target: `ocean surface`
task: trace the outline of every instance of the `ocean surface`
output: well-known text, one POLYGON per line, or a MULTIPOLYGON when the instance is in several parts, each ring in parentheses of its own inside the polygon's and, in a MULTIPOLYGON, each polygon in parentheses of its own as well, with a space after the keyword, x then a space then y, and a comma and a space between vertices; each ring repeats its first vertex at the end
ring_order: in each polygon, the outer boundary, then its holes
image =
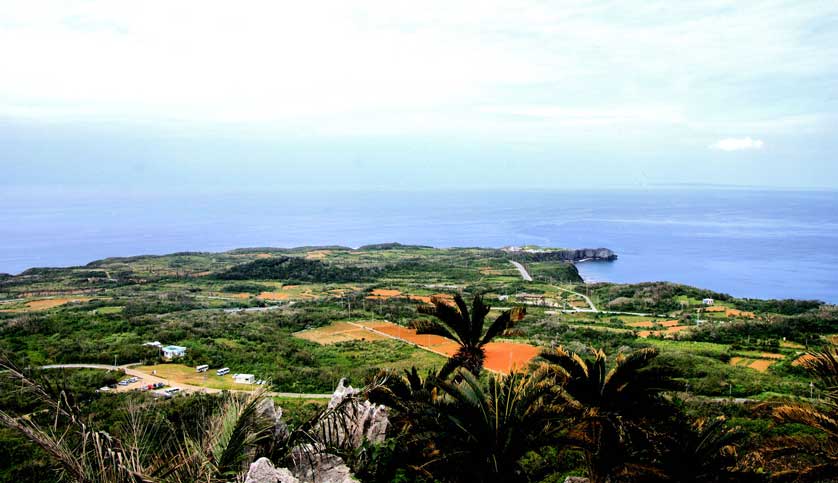
POLYGON ((360 192, 350 191, 186 193, 94 192, 80 193, 19 191, 0 193, 0 272, 18 273, 30 267, 79 265, 104 257, 170 253, 180 251, 220 251, 243 247, 283 247, 334 244, 356 247, 365 244, 395 241, 444 247, 459 246, 498 247, 525 244, 570 248, 607 247, 619 254, 618 261, 585 263, 578 265, 585 280, 618 282, 675 281, 744 297, 818 299, 838 304, 838 191, 769 191, 687 188, 683 189, 506 192, 500 191, 360 192))

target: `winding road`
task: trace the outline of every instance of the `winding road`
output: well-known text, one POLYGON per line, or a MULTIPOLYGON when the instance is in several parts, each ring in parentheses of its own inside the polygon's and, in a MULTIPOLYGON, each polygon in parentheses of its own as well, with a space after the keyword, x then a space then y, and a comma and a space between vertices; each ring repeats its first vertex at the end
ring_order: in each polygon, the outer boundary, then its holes
POLYGON ((534 281, 533 280, 533 279, 524 266, 520 263, 519 262, 510 260, 510 264, 511 262, 518 270, 523 280, 530 282, 534 281))
MULTIPOLYGON (((568 312, 589 312, 594 313, 599 312, 589 297, 583 294, 567 289, 559 287, 555 287, 558 289, 573 294, 577 295, 584 299, 590 308, 588 309, 583 309, 575 308, 568 312)), ((527 271, 525 267, 520 263, 516 261, 510 260, 510 261, 518 270, 521 276, 524 281, 532 282, 533 280, 532 276, 527 271)))

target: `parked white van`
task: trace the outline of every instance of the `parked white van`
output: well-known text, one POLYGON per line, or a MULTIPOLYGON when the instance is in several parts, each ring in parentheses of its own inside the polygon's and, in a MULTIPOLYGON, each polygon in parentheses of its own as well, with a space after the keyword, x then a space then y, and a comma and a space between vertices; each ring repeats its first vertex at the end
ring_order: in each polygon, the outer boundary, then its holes
POLYGON ((216 374, 219 376, 223 376, 229 373, 230 371, 230 370, 227 366, 216 371, 216 374))
POLYGON ((200 365, 196 367, 196 372, 199 373, 205 372, 209 369, 209 365, 203 364, 205 365, 200 365))

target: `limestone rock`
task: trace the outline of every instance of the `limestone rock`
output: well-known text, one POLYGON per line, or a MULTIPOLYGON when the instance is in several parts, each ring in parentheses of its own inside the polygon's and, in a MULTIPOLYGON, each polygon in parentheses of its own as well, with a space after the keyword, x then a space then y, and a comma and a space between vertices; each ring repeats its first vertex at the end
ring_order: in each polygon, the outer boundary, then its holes
POLYGON ((246 476, 245 483, 300 483, 298 479, 292 475, 290 471, 286 468, 275 468, 270 460, 263 457, 252 463, 246 476))
MULTIPOLYGON (((365 440, 375 443, 383 442, 386 436, 386 431, 389 425, 388 410, 384 405, 376 405, 368 401, 353 401, 346 403, 342 410, 323 421, 321 425, 324 438, 328 444, 341 447, 359 448, 365 440)), ((334 409, 345 402, 347 398, 357 395, 361 391, 345 384, 345 380, 341 379, 328 405, 328 409, 334 409)))
POLYGON ((260 417, 265 418, 273 422, 274 431, 273 432, 274 439, 280 441, 285 440, 288 436, 288 431, 287 426, 282 419, 283 412, 281 407, 277 406, 272 398, 263 398, 259 403, 257 410, 257 415, 260 417))
POLYGON ((572 476, 568 476, 564 481, 564 483, 589 483, 590 480, 588 478, 584 477, 572 476))
POLYGON ((351 470, 339 456, 326 453, 322 451, 322 447, 309 445, 295 447, 292 454, 295 463, 292 468, 293 472, 302 482, 309 483, 359 483, 351 474, 351 470))

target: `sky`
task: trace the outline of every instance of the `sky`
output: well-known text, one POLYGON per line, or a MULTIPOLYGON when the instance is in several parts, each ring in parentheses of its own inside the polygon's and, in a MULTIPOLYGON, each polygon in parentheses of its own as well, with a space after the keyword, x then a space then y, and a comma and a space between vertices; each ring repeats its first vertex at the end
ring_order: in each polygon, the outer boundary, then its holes
POLYGON ((0 0, 0 189, 153 189, 158 187, 325 188, 566 188, 609 187, 645 188, 666 185, 729 185, 781 188, 838 188, 838 1, 548 2, 538 1, 241 1, 0 0))

